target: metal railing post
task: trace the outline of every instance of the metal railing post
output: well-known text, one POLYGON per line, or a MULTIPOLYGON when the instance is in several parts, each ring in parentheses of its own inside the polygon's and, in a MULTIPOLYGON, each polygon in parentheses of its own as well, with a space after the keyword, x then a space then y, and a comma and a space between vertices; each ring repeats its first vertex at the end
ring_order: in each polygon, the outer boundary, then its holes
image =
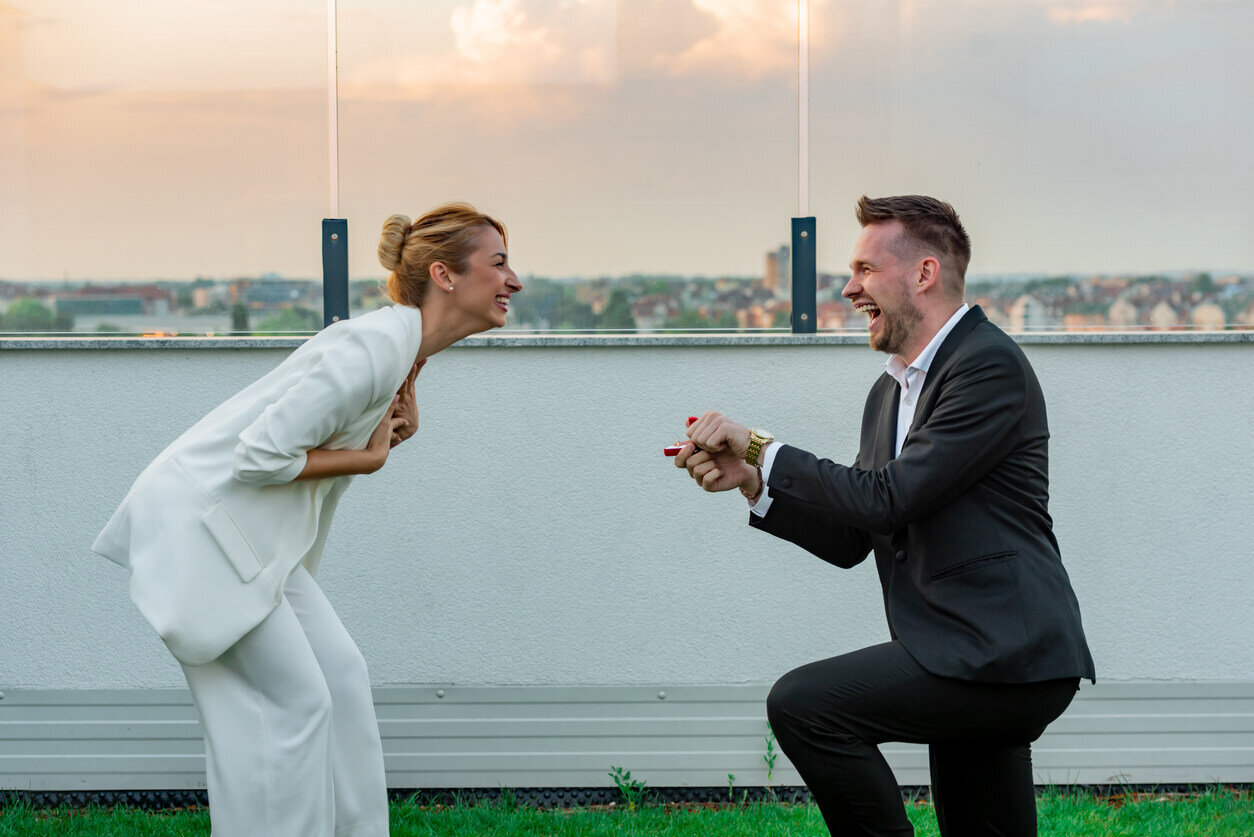
POLYGON ((323 219, 322 224, 323 302, 324 327, 349 316, 348 245, 346 219, 323 219))
POLYGON ((816 333, 817 323, 817 286, 815 241, 816 221, 815 216, 792 218, 791 257, 792 261, 791 282, 791 329, 794 334, 816 333))

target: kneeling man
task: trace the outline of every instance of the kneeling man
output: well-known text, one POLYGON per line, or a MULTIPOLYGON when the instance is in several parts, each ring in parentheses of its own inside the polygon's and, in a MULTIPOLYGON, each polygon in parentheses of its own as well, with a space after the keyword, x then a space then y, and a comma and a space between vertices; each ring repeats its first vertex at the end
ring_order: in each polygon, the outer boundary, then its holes
POLYGON ((853 567, 874 551, 892 641, 800 667, 779 679, 768 697, 768 718, 781 746, 808 785, 833 835, 911 835, 898 784, 876 745, 892 740, 928 744, 933 798, 942 835, 1036 835, 1036 814, 1030 745, 1069 705, 1081 679, 1095 677, 1077 603, 1052 530, 1048 504, 1048 432, 1044 398, 1031 366, 1016 344, 962 297, 971 243, 951 205, 922 195, 869 199, 863 196, 856 211, 862 227, 850 265, 853 274, 842 294, 868 318, 870 346, 890 357, 865 402, 858 458, 844 466, 775 440, 769 432, 751 429, 711 411, 687 428, 689 440, 675 459, 707 492, 740 489, 750 502, 750 525, 790 541, 838 567, 853 567))

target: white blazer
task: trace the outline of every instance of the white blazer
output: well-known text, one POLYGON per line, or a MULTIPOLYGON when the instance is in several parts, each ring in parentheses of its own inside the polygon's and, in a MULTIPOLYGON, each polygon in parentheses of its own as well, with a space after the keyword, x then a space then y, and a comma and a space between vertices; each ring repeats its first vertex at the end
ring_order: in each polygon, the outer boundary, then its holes
POLYGON ((213 660, 264 619, 280 602, 288 574, 301 563, 315 574, 335 507, 352 477, 292 482, 304 468, 308 449, 364 449, 416 359, 421 340, 421 317, 418 308, 397 305, 334 324, 310 339, 271 372, 220 405, 171 444, 141 474, 92 547, 92 551, 131 569, 130 590, 133 601, 179 661, 196 666, 213 660))

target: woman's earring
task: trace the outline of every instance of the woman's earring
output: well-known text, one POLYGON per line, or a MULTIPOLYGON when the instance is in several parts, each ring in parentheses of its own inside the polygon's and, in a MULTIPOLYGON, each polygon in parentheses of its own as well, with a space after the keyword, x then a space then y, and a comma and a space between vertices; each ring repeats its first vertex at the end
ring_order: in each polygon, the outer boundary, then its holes
POLYGON ((454 291, 454 287, 452 282, 451 281, 448 283, 447 290, 448 292, 452 292, 454 291))

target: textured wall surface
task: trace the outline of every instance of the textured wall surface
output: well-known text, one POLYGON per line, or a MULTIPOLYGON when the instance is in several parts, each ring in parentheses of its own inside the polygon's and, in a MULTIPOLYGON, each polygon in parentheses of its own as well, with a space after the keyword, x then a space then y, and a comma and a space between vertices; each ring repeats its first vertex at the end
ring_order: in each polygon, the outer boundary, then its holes
MULTIPOLYGON (((745 525, 747 511, 738 494, 705 495, 661 456, 660 447, 681 437, 683 416, 712 408, 774 431, 780 439, 847 463, 855 453, 862 402, 884 359, 863 346, 456 347, 434 358, 420 376, 421 429, 376 476, 359 477, 341 504, 318 579, 366 656, 376 684, 543 685, 767 683, 795 665, 888 638, 872 563, 844 572, 745 525)), ((1251 344, 1025 345, 1046 393, 1052 431, 1052 509, 1064 558, 1077 590, 1100 678, 1108 680, 1254 680, 1254 626, 1248 580, 1254 530, 1254 388, 1248 386, 1251 344)), ((181 672, 127 599, 126 571, 89 553, 89 545, 144 464, 198 417, 276 364, 288 349, 18 350, 0 353, 0 689, 109 689, 182 686, 181 672)))

